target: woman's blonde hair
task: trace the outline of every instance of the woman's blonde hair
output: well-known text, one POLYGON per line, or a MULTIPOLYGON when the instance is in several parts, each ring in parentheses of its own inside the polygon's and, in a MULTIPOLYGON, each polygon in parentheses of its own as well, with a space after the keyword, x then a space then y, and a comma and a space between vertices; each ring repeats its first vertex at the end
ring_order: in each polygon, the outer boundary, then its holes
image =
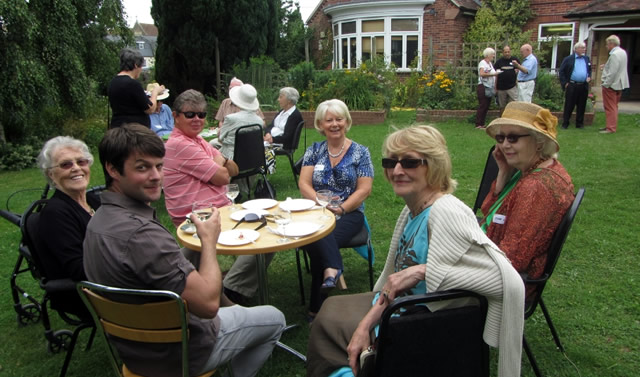
POLYGON ((329 112, 335 115, 342 117, 347 121, 346 132, 350 130, 352 123, 352 119, 350 115, 349 110, 347 106, 343 101, 336 99, 332 99, 323 102, 319 104, 316 110, 314 124, 315 129, 321 134, 324 135, 324 131, 322 130, 321 123, 325 117, 327 112, 329 112))
MULTIPOLYGON (((437 129, 428 125, 417 125, 398 130, 387 136, 383 145, 383 149, 382 153, 384 157, 399 156, 409 152, 415 152, 420 154, 427 162, 427 171, 426 176, 428 187, 438 188, 445 193, 452 193, 455 189, 457 185, 456 180, 452 179, 452 165, 445 139, 437 129)), ((385 172, 385 176, 388 180, 389 178, 385 172)))

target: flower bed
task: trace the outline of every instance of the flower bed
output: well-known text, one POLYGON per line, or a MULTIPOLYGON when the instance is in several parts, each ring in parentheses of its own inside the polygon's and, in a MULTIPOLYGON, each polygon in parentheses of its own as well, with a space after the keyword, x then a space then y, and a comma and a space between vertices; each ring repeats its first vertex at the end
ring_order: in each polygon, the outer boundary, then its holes
MULTIPOLYGON (((383 110, 379 110, 377 111, 350 111, 353 125, 374 124, 379 124, 384 122, 387 113, 383 110)), ((300 111, 305 122, 305 128, 313 128, 315 113, 314 111, 300 111)), ((263 111, 266 124, 269 124, 275 117, 278 112, 276 111, 263 111)))
MULTIPOLYGON (((463 110, 417 109, 416 120, 418 122, 432 121, 433 122, 444 121, 452 119, 466 120, 468 118, 476 114, 476 110, 463 110)), ((586 112, 584 116, 584 125, 589 126, 593 124, 595 113, 593 112, 586 112)), ((554 116, 558 117, 558 127, 560 127, 562 122, 563 116, 563 112, 551 112, 554 116)), ((499 115, 499 110, 490 110, 487 115, 488 118, 497 118, 499 115)), ((571 125, 575 124, 575 111, 570 122, 571 125)))

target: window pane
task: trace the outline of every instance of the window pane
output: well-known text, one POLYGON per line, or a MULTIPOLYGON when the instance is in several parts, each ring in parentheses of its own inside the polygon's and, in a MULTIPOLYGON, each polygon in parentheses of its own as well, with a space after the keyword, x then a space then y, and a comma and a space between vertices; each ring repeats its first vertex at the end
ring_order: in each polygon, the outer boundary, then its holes
POLYGON ((371 37, 362 37, 362 61, 370 60, 371 58, 372 48, 371 41, 371 37))
POLYGON ((362 21, 362 32, 383 32, 384 30, 384 20, 371 20, 367 21, 362 21))
POLYGON ((356 26, 355 21, 351 21, 353 22, 348 22, 342 23, 342 34, 351 34, 356 32, 356 26))
POLYGON ((342 44, 342 53, 340 67, 338 68, 347 68, 348 50, 348 40, 349 39, 345 38, 341 40, 342 44))
POLYGON ((545 38, 554 37, 571 37, 573 29, 572 24, 567 24, 543 25, 541 29, 541 37, 545 38))
POLYGON ((339 43, 338 41, 334 41, 334 50, 333 48, 334 54, 334 68, 340 68, 339 55, 339 43))
POLYGON ((416 18, 414 19, 392 19, 391 24, 391 30, 394 31, 418 31, 418 19, 416 18))
POLYGON ((406 53, 407 59, 407 66, 409 66, 415 68, 417 65, 417 59, 415 63, 414 60, 417 56, 418 52, 418 36, 407 36, 407 49, 406 53))
POLYGON ((391 61, 397 66, 395 67, 401 68, 403 67, 402 62, 402 44, 403 44, 401 36, 392 36, 391 47, 391 61))
POLYGON ((572 42, 570 41, 557 41, 557 49, 555 65, 551 68, 559 69, 564 58, 571 54, 572 50, 572 42))
POLYGON ((374 37, 374 45, 375 49, 374 52, 377 58, 384 58, 384 37, 380 36, 376 37, 374 37))
POLYGON ((542 53, 537 56, 539 61, 540 67, 543 68, 550 68, 551 66, 551 62, 554 42, 541 42, 540 45, 540 49, 542 53))
POLYGON ((356 68, 356 44, 357 46, 356 38, 350 38, 350 64, 349 68, 356 68))
POLYGON ((339 24, 334 24, 333 27, 333 32, 334 36, 338 36, 340 35, 339 32, 339 24))

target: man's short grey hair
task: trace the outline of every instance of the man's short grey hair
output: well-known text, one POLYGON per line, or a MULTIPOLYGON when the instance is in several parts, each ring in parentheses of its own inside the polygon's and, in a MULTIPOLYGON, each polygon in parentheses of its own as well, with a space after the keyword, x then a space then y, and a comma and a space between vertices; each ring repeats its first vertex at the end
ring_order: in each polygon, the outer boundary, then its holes
POLYGON ((586 48, 586 44, 583 42, 577 42, 574 46, 574 51, 578 48, 586 48))
POLYGON ((615 46, 619 46, 620 44, 620 40, 618 36, 614 35, 610 35, 610 36, 606 38, 606 42, 614 44, 615 46))
POLYGON ((296 105, 300 97, 299 93, 295 88, 291 87, 285 87, 281 88, 279 93, 284 96, 294 105, 296 105))
POLYGON ((83 141, 67 136, 57 136, 47 141, 39 154, 37 161, 38 166, 47 180, 48 183, 53 186, 53 182, 49 176, 48 172, 56 161, 54 161, 54 154, 60 149, 67 148, 79 151, 83 154, 83 157, 89 160, 89 166, 93 165, 94 159, 87 145, 83 141))
POLYGON ((177 112, 182 112, 187 106, 191 107, 193 111, 205 111, 207 106, 206 99, 203 94, 196 90, 192 89, 188 89, 181 93, 175 100, 173 104, 173 110, 177 112))
POLYGON ((495 53, 496 53, 494 49, 490 47, 488 47, 483 50, 483 57, 485 57, 485 58, 492 54, 495 55, 495 53))

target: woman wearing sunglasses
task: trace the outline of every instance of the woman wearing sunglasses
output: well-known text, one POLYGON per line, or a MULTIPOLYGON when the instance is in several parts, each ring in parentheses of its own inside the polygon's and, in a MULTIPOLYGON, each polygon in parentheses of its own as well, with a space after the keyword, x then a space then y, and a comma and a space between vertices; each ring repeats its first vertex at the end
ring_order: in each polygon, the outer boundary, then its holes
MULTIPOLYGON (((94 160, 86 144, 79 140, 65 136, 58 136, 46 142, 38 157, 38 164, 49 184, 55 188, 55 192, 41 212, 40 216, 38 237, 39 253, 47 278, 52 279, 70 278, 76 281, 86 280, 83 264, 83 241, 87 225, 95 211, 100 205, 99 197, 86 191, 90 181, 90 168, 94 160)), ((78 296, 65 294, 61 297, 55 297, 52 301, 57 309, 64 305, 64 310, 89 314, 78 296)))
MULTIPOLYGON (((512 102, 507 105, 501 118, 493 120, 485 132, 497 141, 493 154, 499 169, 498 175, 481 207, 485 217, 481 222, 481 226, 489 238, 497 244, 507 255, 518 272, 527 274, 531 278, 539 278, 543 272, 547 257, 546 252, 552 237, 563 216, 574 200, 574 187, 570 176, 557 158, 559 147, 556 137, 557 133, 557 119, 548 110, 534 104, 521 102, 512 102)), ((527 294, 531 293, 534 287, 527 287, 527 294)))
POLYGON ((406 205, 402 210, 396 224, 385 266, 374 288, 374 292, 344 296, 333 296, 326 300, 311 328, 308 352, 307 376, 348 375, 357 374, 359 355, 376 341, 369 334, 379 321, 384 310, 396 297, 450 289, 467 289, 487 297, 489 306, 484 335, 485 342, 494 347, 500 346, 499 376, 519 376, 522 338, 524 288, 520 277, 505 256, 481 230, 473 213, 467 206, 451 194, 457 185, 451 177, 451 162, 443 136, 432 126, 414 126, 391 133, 384 142, 382 165, 386 179, 391 183, 395 194, 403 199, 406 205))

